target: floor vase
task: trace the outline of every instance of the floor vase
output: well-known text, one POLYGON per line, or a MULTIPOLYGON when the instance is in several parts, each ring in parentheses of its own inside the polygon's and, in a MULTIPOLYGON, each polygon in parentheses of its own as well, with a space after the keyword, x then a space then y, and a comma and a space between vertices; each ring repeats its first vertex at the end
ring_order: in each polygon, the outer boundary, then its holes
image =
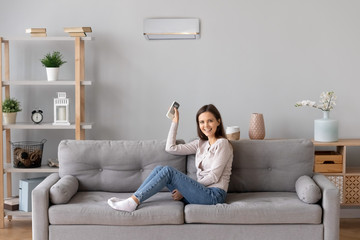
POLYGON ((323 111, 323 118, 314 120, 314 139, 315 141, 324 142, 334 142, 338 141, 338 121, 333 119, 330 119, 329 114, 330 116, 330 111, 323 111))

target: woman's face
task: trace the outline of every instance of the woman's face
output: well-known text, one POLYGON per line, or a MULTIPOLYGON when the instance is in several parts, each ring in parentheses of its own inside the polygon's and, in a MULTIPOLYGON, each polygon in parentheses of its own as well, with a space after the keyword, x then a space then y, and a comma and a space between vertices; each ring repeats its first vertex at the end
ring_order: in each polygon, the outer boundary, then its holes
POLYGON ((208 112, 203 112, 205 113, 201 113, 198 118, 199 122, 199 127, 202 132, 208 137, 208 139, 215 137, 215 134, 218 126, 220 125, 220 121, 218 121, 212 113, 208 112))

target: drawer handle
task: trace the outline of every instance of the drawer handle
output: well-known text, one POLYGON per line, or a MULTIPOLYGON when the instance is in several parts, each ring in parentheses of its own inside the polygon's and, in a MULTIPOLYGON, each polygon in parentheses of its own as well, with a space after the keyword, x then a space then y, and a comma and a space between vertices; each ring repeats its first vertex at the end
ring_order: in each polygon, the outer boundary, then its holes
POLYGON ((325 161, 322 163, 327 164, 335 164, 335 162, 333 161, 325 161))

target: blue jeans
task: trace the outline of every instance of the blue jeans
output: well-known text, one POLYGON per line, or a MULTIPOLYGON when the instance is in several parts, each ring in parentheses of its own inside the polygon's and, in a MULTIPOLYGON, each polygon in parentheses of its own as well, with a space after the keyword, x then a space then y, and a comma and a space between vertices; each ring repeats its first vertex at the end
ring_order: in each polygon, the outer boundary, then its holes
POLYGON ((152 196, 160 191, 166 186, 171 192, 176 189, 183 195, 182 201, 187 204, 199 204, 214 205, 218 203, 225 203, 226 193, 223 189, 217 188, 208 188, 203 185, 192 179, 188 176, 174 168, 167 166, 157 166, 151 173, 134 194, 134 195, 139 201, 141 203, 152 196))

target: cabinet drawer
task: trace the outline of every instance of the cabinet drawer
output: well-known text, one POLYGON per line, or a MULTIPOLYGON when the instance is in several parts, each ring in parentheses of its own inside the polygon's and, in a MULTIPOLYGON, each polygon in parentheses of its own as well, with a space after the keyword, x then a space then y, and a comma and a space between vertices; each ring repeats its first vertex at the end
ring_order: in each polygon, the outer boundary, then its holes
POLYGON ((316 151, 315 154, 315 163, 318 164, 341 164, 343 161, 343 157, 340 153, 333 151, 316 151))
POLYGON ((314 167, 314 172, 323 173, 341 173, 343 168, 343 165, 341 164, 318 164, 316 163, 314 167))
POLYGON ((315 172, 326 173, 341 173, 343 169, 343 157, 340 153, 333 151, 316 151, 315 154, 315 161, 314 170, 315 172))

